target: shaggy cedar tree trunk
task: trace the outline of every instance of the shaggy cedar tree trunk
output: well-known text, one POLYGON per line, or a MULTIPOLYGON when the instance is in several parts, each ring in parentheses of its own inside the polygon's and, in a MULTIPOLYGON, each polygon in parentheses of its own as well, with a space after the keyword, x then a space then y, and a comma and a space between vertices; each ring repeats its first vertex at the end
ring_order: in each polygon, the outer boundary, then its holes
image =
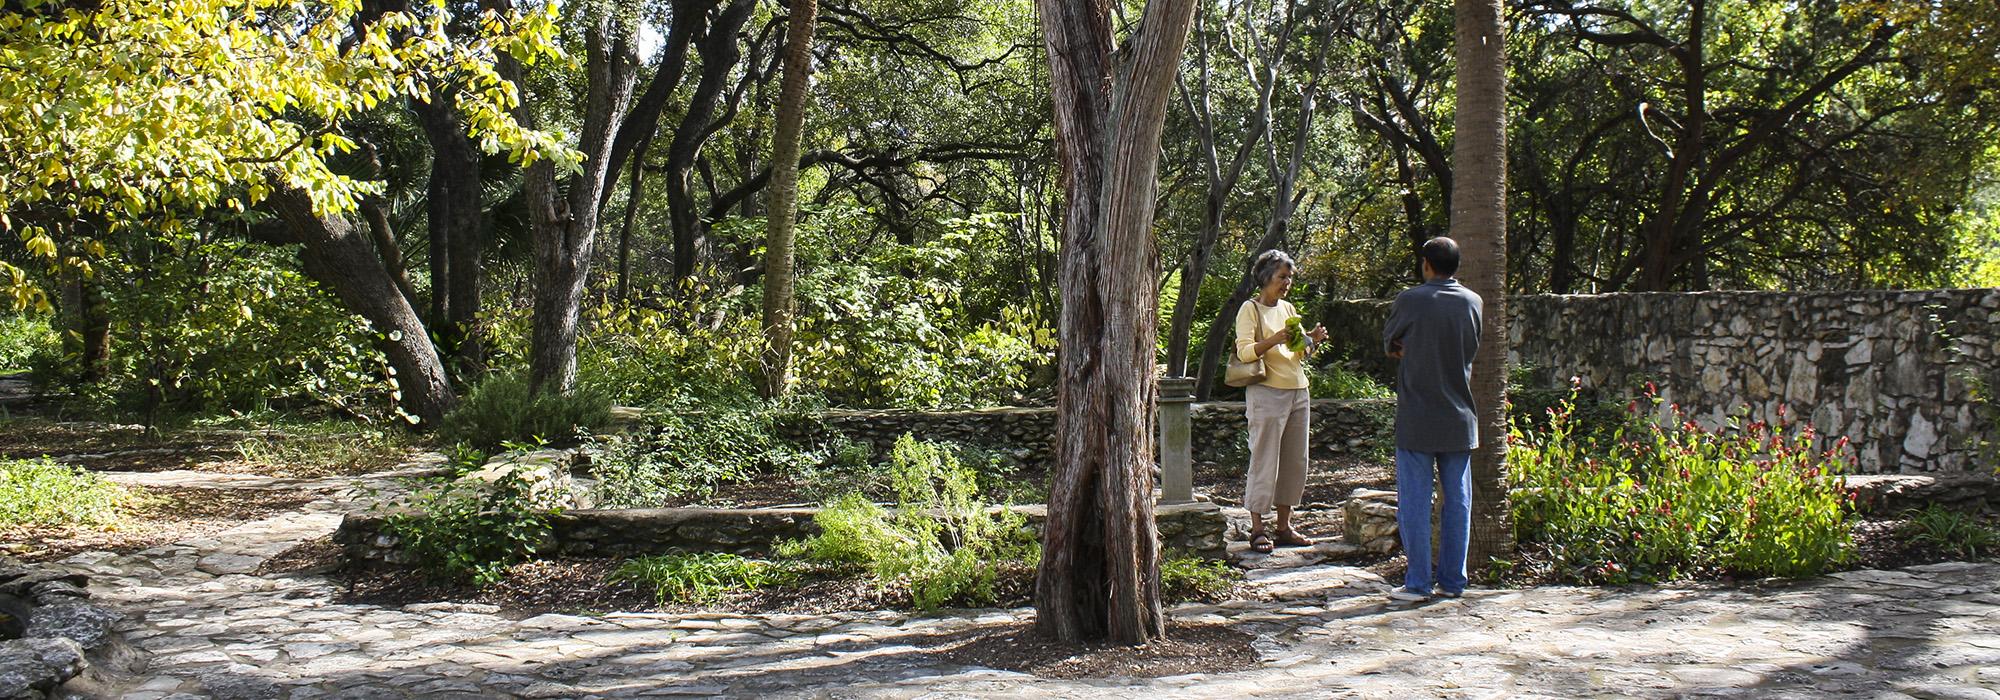
POLYGON ((1061 317, 1056 458, 1035 599, 1038 629, 1061 640, 1103 639, 1137 645, 1164 634, 1152 489, 1158 258, 1152 231, 1160 140, 1167 101, 1191 25, 1195 0, 1151 0, 1126 46, 1116 52, 1109 4, 1089 0, 1037 0, 1051 69, 1054 122, 1067 195, 1060 269, 1061 317))

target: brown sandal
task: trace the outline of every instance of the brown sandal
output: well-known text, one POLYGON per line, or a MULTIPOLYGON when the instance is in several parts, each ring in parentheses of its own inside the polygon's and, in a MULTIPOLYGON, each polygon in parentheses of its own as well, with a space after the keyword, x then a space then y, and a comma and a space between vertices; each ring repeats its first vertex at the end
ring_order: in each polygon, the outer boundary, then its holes
POLYGON ((1293 530, 1279 530, 1277 535, 1276 542, 1285 546, 1296 547, 1307 547, 1315 545, 1314 541, 1299 534, 1293 530))
POLYGON ((1252 535, 1250 539, 1250 549, 1255 552, 1262 553, 1268 553, 1272 552, 1274 548, 1273 543, 1270 537, 1264 533, 1260 532, 1252 535))

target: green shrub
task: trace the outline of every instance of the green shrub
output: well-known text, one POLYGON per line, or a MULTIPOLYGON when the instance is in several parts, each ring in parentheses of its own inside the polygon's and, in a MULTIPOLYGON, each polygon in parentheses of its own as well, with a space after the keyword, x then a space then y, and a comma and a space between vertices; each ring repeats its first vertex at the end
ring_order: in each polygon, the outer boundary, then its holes
POLYGON ((463 442, 484 449, 499 447, 504 443, 537 440, 562 441, 602 427, 610 421, 611 399, 596 383, 581 383, 568 395, 530 392, 527 372, 511 371, 494 374, 476 385, 444 419, 440 434, 450 441, 463 442))
POLYGON ((1243 579, 1243 573, 1225 562, 1196 557, 1171 556, 1162 560, 1160 566, 1162 597, 1169 601, 1215 601, 1227 596, 1237 583, 1243 579))
POLYGON ((1839 478, 1849 462, 1844 439, 1829 450, 1816 449, 1817 436, 1810 425, 1794 430, 1781 409, 1778 423, 1733 421, 1730 427, 1712 432, 1685 418, 1676 426, 1638 419, 1638 402, 1632 403, 1633 425, 1615 431, 1609 442, 1576 436, 1573 404, 1566 400, 1551 409, 1545 430, 1533 433, 1517 423, 1508 440, 1513 512, 1520 541, 1544 545, 1558 574, 1584 581, 1624 582, 1669 579, 1716 571, 1792 577, 1814 575, 1846 561, 1852 554, 1846 519, 1850 509, 1839 478))
POLYGON ((46 458, 20 460, 0 459, 0 528, 27 526, 104 526, 116 523, 120 517, 120 509, 132 498, 128 491, 95 473, 55 462, 46 458))
POLYGON ((29 369, 32 365, 32 360, 39 356, 60 352, 60 338, 50 325, 47 317, 35 315, 0 313, 0 373, 29 369))
POLYGON ((591 307, 579 346, 579 369, 611 389, 617 400, 627 405, 657 407, 696 406, 739 401, 756 396, 753 381, 759 369, 759 354, 764 343, 759 317, 754 313, 728 314, 733 297, 691 284, 675 294, 649 295, 647 304, 602 304, 591 307))
POLYGON ((797 398, 774 402, 756 402, 744 407, 721 405, 699 412, 665 412, 649 416, 646 428, 631 434, 606 436, 597 441, 593 472, 600 481, 598 500, 609 507, 655 507, 672 498, 707 498, 726 485, 756 478, 779 478, 821 463, 821 452, 781 439, 782 426, 797 420, 800 412, 817 414, 817 409, 799 409, 799 404, 811 404, 810 398, 797 398))
POLYGON ((875 462, 874 448, 871 444, 840 437, 826 448, 827 457, 822 463, 802 465, 795 474, 795 479, 803 493, 816 502, 826 503, 848 493, 871 494, 881 492, 889 488, 886 475, 875 462))
POLYGON ((385 532, 399 540, 399 546, 416 567, 437 579, 485 585, 499 581, 508 567, 533 555, 549 537, 552 518, 561 508, 542 508, 528 483, 510 472, 489 485, 450 482, 414 493, 409 510, 390 514, 384 522, 385 532))
POLYGON ((134 416, 150 425, 183 416, 317 405, 381 420, 400 419, 394 375, 379 348, 380 334, 361 317, 343 308, 333 294, 301 273, 293 251, 267 246, 244 246, 232 236, 194 236, 192 230, 158 230, 144 262, 114 256, 96 261, 104 317, 117 321, 109 325, 110 352, 93 379, 86 379, 74 335, 62 350, 38 354, 34 367, 39 382, 72 390, 88 409, 134 416))
POLYGON ((742 590, 753 591, 769 585, 781 585, 797 578, 788 570, 772 562, 752 560, 730 553, 676 553, 627 560, 608 577, 611 583, 630 583, 652 590, 661 604, 672 601, 697 603, 715 601, 725 593, 742 590))
POLYGON ((1335 362, 1310 368, 1308 377, 1313 399, 1371 399, 1392 398, 1394 394, 1391 388, 1364 373, 1351 370, 1341 363, 1335 362))
MULTIPOLYGON (((942 221, 911 245, 875 241, 881 227, 873 215, 857 207, 829 207, 800 222, 797 291, 799 325, 794 340, 794 367, 799 389, 823 394, 838 405, 924 408, 1016 404, 1052 371, 1055 345, 1049 319, 1038 317, 1019 295, 1021 270, 1004 264, 1002 257, 980 254, 1010 245, 1014 235, 1005 214, 982 214, 942 221)), ((718 223, 713 232, 721 240, 761 241, 762 219, 736 218, 718 223)), ((762 300, 754 289, 736 299, 735 317, 755 319, 762 300)))
POLYGON ((815 517, 822 534, 780 546, 779 555, 821 562, 863 564, 881 588, 904 585, 918 609, 932 610, 954 601, 977 606, 995 600, 995 585, 1004 568, 1031 566, 1039 559, 1040 547, 1026 526, 1025 517, 1010 510, 991 508, 977 496, 976 475, 962 464, 947 446, 916 440, 906 435, 897 442, 891 454, 890 475, 899 506, 893 514, 856 493, 842 496, 815 517))
POLYGON ((1925 509, 1910 512, 1910 520, 1904 527, 1904 533, 1914 541, 1962 559, 1972 560, 2000 551, 2000 534, 1985 526, 1977 516, 1943 507, 1936 504, 1930 504, 1925 509))

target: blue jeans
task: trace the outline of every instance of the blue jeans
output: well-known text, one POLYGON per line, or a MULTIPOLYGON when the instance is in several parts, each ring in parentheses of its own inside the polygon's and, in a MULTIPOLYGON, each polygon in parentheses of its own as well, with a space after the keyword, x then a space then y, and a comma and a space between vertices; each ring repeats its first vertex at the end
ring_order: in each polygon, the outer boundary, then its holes
POLYGON ((1421 452, 1399 449, 1396 453, 1399 530, 1408 562, 1404 585, 1412 591, 1429 592, 1434 583, 1447 592, 1462 593, 1468 582, 1466 567, 1470 518, 1470 452, 1421 452), (1438 540, 1439 557, 1434 567, 1432 555, 1432 484, 1435 476, 1442 485, 1444 501, 1438 540))

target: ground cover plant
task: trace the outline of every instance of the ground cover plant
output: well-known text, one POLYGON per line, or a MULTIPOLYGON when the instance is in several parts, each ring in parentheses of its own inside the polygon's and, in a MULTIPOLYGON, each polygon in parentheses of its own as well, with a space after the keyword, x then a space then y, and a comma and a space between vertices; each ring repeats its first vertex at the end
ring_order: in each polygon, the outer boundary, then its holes
POLYGON ((1222 561, 1182 555, 1170 556, 1161 559, 1160 567, 1162 599, 1169 601, 1215 601, 1228 597, 1229 593, 1244 577, 1243 572, 1222 561))
POLYGON ((1960 559, 1973 560, 1990 556, 2000 551, 2000 534, 1975 515, 1947 508, 1937 504, 1931 504, 1923 509, 1909 513, 1909 518, 1904 525, 1902 534, 1918 545, 1932 548, 1960 559))
POLYGON ((1670 407, 1674 422, 1656 421, 1640 416, 1656 399, 1648 392, 1630 405, 1633 419, 1606 439, 1580 438, 1570 399, 1551 407, 1545 429, 1531 432, 1516 428, 1508 439, 1513 513, 1521 542, 1541 552, 1542 563, 1558 578, 1589 582, 1653 581, 1729 574, 1755 576, 1809 576, 1837 567, 1853 556, 1849 525, 1850 499, 1838 479, 1851 461, 1844 439, 1822 448, 1811 425, 1795 425, 1781 408, 1775 423, 1740 416, 1721 429, 1707 429, 1670 407))
POLYGON ((482 449, 496 448, 507 442, 546 441, 568 441, 602 427, 610 421, 611 396, 596 383, 583 383, 570 393, 532 392, 526 372, 507 371, 485 378, 464 397, 458 407, 445 417, 440 433, 447 441, 467 443, 482 449))
POLYGON ((778 480, 822 464, 829 458, 866 461, 866 454, 837 446, 826 448, 795 442, 782 436, 782 425, 810 419, 804 417, 817 411, 817 404, 803 398, 776 402, 748 401, 732 404, 718 404, 699 411, 665 410, 650 413, 641 429, 624 434, 604 436, 593 443, 593 475, 601 481, 596 496, 605 507, 659 507, 710 498, 726 487, 743 486, 754 480, 778 480))
POLYGON ((0 531, 23 526, 110 526, 120 521, 122 507, 128 503, 131 494, 95 473, 45 458, 31 459, 0 459, 0 531))
POLYGON ((737 554, 716 552, 690 553, 681 552, 631 559, 620 565, 607 579, 610 584, 628 583, 652 591, 661 605, 670 602, 711 603, 727 593, 758 590, 768 586, 797 582, 798 574, 793 568, 769 561, 749 559, 737 554))

